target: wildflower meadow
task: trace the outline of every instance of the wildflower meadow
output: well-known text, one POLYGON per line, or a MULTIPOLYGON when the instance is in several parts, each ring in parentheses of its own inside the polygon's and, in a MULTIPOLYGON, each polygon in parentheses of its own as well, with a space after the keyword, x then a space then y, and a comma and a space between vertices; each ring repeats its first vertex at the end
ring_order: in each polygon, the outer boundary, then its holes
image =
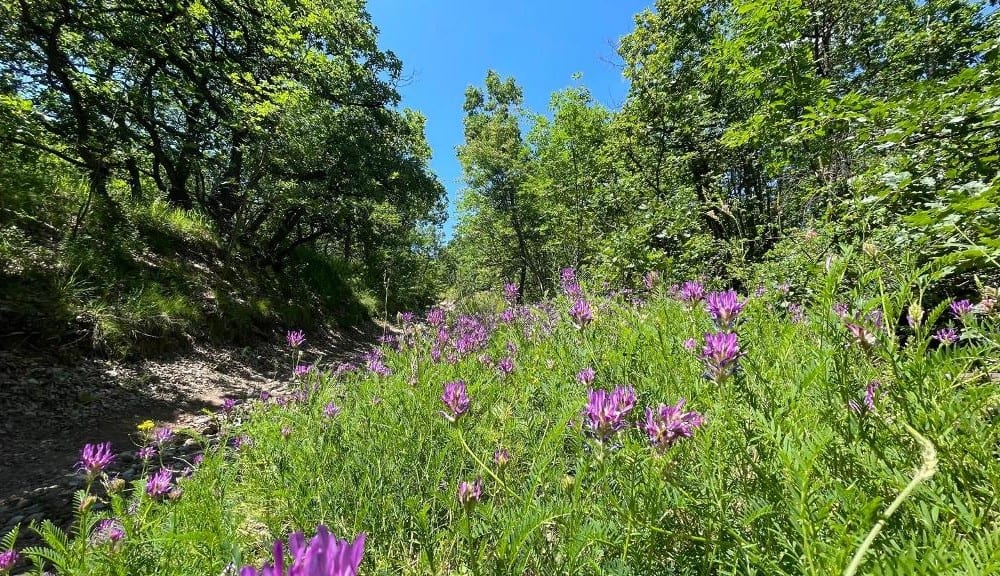
POLYGON ((856 267, 849 254, 800 289, 765 288, 752 296, 717 290, 693 280, 675 287, 648 281, 639 289, 597 290, 564 273, 563 293, 537 305, 519 305, 508 289, 477 310, 431 310, 403 316, 399 332, 355 365, 318 366, 302 371, 304 333, 291 331, 287 343, 298 391, 288 397, 263 396, 228 402, 216 416, 223 438, 187 460, 159 461, 157 446, 182 438, 203 439, 187 430, 146 429, 147 473, 131 484, 105 471, 119 447, 104 444, 83 446, 78 467, 87 484, 76 497, 77 521, 68 533, 46 521, 32 526, 46 544, 19 550, 15 532, 4 537, 0 574, 19 561, 37 573, 115 575, 594 574, 985 574, 1000 571, 998 421, 996 296, 984 291, 979 302, 942 302, 930 307, 906 284, 890 288, 877 270, 850 288, 844 281, 856 267))

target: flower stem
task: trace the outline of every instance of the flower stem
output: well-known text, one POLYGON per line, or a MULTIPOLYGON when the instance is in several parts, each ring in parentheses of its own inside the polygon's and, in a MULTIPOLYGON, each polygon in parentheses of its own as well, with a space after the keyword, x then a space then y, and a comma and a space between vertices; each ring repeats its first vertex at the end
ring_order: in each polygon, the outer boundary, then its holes
POLYGON ((854 576, 861 564, 866 553, 890 517, 909 496, 918 485, 925 480, 930 479, 937 471, 937 456, 935 447, 932 442, 904 422, 903 425, 906 430, 922 447, 922 464, 906 487, 900 493, 882 514, 854 555, 850 563, 844 571, 842 576, 854 576))

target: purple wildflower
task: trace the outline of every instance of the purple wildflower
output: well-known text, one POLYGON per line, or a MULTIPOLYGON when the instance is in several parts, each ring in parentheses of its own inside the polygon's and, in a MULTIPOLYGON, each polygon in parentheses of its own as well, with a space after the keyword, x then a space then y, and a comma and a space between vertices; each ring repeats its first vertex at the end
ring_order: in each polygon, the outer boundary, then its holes
POLYGON ((703 285, 696 281, 685 281, 677 290, 677 295, 680 300, 689 306, 692 306, 701 301, 705 296, 705 290, 703 285))
POLYGON ((732 290, 722 292, 714 292, 707 295, 706 300, 706 304, 708 311, 719 327, 724 329, 732 327, 737 317, 745 305, 745 301, 741 302, 738 297, 736 292, 732 290))
POLYGON ((93 479, 115 460, 115 456, 111 450, 111 442, 96 444, 86 444, 82 449, 77 467, 82 471, 86 472, 89 479, 93 479))
POLYGON ((588 300, 578 297, 570 309, 569 313, 576 325, 583 328, 593 320, 593 315, 588 300))
POLYGON ((451 422, 455 422, 464 414, 469 410, 470 401, 467 392, 466 383, 462 380, 457 380, 445 384, 443 393, 441 398, 447 410, 441 413, 451 422))
POLYGON ((955 343, 958 339, 958 332, 952 327, 945 327, 947 328, 942 328, 935 332, 934 337, 937 340, 943 345, 949 345, 955 343))
POLYGON ((168 469, 162 468, 147 479, 146 488, 146 492, 151 498, 160 499, 169 493, 173 487, 172 484, 172 472, 168 469))
POLYGON ((286 341, 289 347, 296 348, 300 347, 305 340, 304 332, 301 330, 294 331, 288 331, 286 334, 286 341))
POLYGON ((266 403, 270 400, 271 395, 269 391, 264 390, 260 392, 259 397, 259 398, 262 403, 266 403))
POLYGON ((494 463, 498 468, 502 469, 509 463, 510 459, 510 455, 508 451, 504 448, 500 448, 495 451, 494 456, 494 463))
POLYGON ((482 491, 482 479, 481 477, 472 482, 463 481, 459 483, 458 492, 458 500, 468 513, 481 501, 482 491))
POLYGON ((158 427, 153 431, 152 435, 152 439, 157 445, 162 445, 170 440, 173 436, 173 431, 168 427, 158 427))
POLYGON ((153 446, 144 446, 137 451, 137 457, 142 460, 146 461, 150 460, 156 456, 157 452, 156 448, 153 446))
POLYGON ((336 416, 341 410, 339 406, 332 402, 328 402, 324 407, 323 412, 325 416, 331 418, 336 416))
POLYGON ((756 298, 760 298, 764 296, 765 296, 767 291, 765 286, 762 284, 758 284, 754 291, 754 295, 756 298))
POLYGON ((504 294, 504 298, 512 307, 516 304, 519 297, 520 291, 518 285, 514 283, 505 283, 503 290, 504 294))
POLYGON ((577 381, 585 385, 590 385, 594 381, 596 374, 595 370, 591 367, 585 367, 578 372, 576 376, 577 381))
POLYGON ((250 437, 245 434, 240 434, 232 439, 231 443, 234 448, 238 450, 245 446, 250 444, 250 437))
POLYGON ((606 441, 616 432, 626 425, 625 416, 634 407, 636 396, 633 388, 628 387, 619 387, 610 393, 602 389, 588 389, 588 401, 583 411, 584 424, 597 439, 602 442, 606 441))
POLYGON ((777 285, 776 290, 779 294, 783 296, 787 296, 790 292, 791 288, 790 284, 786 281, 787 282, 782 282, 777 285))
POLYGON ((116 519, 110 518, 99 521, 92 536, 91 542, 95 545, 100 545, 108 543, 116 543, 122 540, 125 536, 125 532, 124 527, 121 522, 116 519))
POLYGON ((513 373, 515 368, 514 359, 508 356, 501 359, 497 364, 497 369, 502 375, 507 376, 513 373))
POLYGON ((864 398, 864 405, 871 411, 875 411, 875 394, 880 385, 880 382, 876 380, 872 380, 866 387, 864 398))
POLYGON ((8 550, 0 553, 0 574, 5 574, 19 561, 19 555, 17 551, 13 550, 8 550))
POLYGON ((365 355, 367 368, 372 372, 380 376, 389 376, 392 374, 392 370, 384 363, 384 358, 382 352, 376 348, 365 355))
POLYGON ((292 554, 292 561, 286 573, 283 545, 280 540, 275 542, 273 549, 273 565, 267 564, 259 571, 251 566, 246 566, 241 569, 240 576, 356 576, 363 554, 366 534, 359 534, 353 543, 336 539, 323 524, 317 526, 317 534, 307 544, 303 533, 299 532, 290 535, 288 544, 292 554))
POLYGON ((582 297, 582 290, 577 279, 575 270, 569 267, 563 269, 561 272, 561 284, 565 294, 570 297, 574 298, 578 298, 582 297))
POLYGON ((481 319, 475 316, 463 315, 456 320, 454 332, 455 332, 454 345, 455 351, 459 354, 463 356, 482 349, 488 344, 491 333, 491 327, 481 319))
POLYGON ((445 313, 442 309, 438 308, 433 308, 427 312, 426 316, 426 320, 428 324, 432 326, 437 327, 441 326, 444 322, 445 318, 445 313))
POLYGON ((306 364, 298 364, 295 368, 293 374, 296 377, 300 378, 305 376, 310 373, 312 369, 312 365, 306 364))
POLYGON ((680 438, 693 436, 694 429, 703 424, 704 420, 701 414, 693 411, 684 411, 685 399, 681 397, 676 405, 661 405, 656 409, 648 407, 645 412, 646 418, 643 428, 647 434, 652 445, 662 452, 668 449, 680 438))
POLYGON ((701 357, 706 366, 706 378, 721 384, 735 372, 738 360, 742 354, 740 349, 737 334, 729 332, 722 332, 705 334, 705 343, 701 357))
POLYGON ((500 321, 506 324, 512 323, 517 317, 516 311, 512 308, 507 308, 500 315, 500 321))
POLYGON ((404 325, 411 324, 415 321, 415 314, 409 311, 405 311, 400 313, 400 319, 404 325))
POLYGON ((970 301, 964 298, 963 300, 953 301, 949 306, 954 317, 960 319, 965 320, 967 316, 974 314, 974 308, 970 301))
POLYGON ((237 403, 235 399, 227 397, 223 399, 222 406, 222 410, 225 412, 230 412, 235 407, 237 403))
POLYGON ((195 455, 192 459, 192 463, 196 466, 200 465, 203 463, 204 459, 204 454, 199 453, 195 455))
POLYGON ((696 351, 697 345, 695 338, 688 338, 683 342, 683 346, 687 351, 692 352, 696 351))

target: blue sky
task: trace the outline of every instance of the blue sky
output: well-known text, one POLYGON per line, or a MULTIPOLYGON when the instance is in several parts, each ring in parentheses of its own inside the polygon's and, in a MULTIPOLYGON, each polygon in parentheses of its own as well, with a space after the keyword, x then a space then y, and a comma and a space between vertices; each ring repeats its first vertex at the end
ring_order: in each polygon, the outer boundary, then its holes
POLYGON ((419 110, 427 117, 427 136, 435 156, 430 164, 449 193, 449 220, 444 227, 448 236, 455 225, 455 200, 463 185, 455 149, 462 141, 463 100, 467 85, 482 85, 487 70, 493 68, 503 76, 514 76, 524 90, 526 107, 536 112, 546 112, 551 93, 576 84, 571 75, 582 72, 581 82, 590 89, 595 99, 608 107, 617 108, 628 91, 614 49, 617 39, 634 29, 633 15, 652 5, 652 0, 518 0, 503 1, 413 0, 369 0, 368 9, 380 33, 380 47, 394 51, 401 59, 408 82, 400 88, 403 106, 419 110))

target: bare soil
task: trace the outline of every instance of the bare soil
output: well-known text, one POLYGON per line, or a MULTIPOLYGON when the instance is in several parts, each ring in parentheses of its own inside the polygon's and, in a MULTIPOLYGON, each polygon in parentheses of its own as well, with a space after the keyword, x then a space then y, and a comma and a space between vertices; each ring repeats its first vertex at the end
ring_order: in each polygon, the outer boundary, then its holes
MULTIPOLYGON (((72 493, 83 483, 74 466, 84 443, 111 441, 116 452, 131 452, 137 449, 137 424, 146 420, 177 428, 205 426, 209 419, 204 412, 215 412, 225 398, 257 398, 262 390, 281 395, 290 381, 292 356, 283 341, 249 347, 198 347, 173 357, 130 362, 90 358, 57 359, 51 355, 21 350, 0 350, 0 536, 15 524, 48 518, 64 525, 71 516, 72 493)), ((382 332, 383 328, 373 325, 338 335, 308 336, 302 362, 327 365, 356 360, 382 332)), ((127 466, 130 457, 120 458, 119 466, 127 466)))

